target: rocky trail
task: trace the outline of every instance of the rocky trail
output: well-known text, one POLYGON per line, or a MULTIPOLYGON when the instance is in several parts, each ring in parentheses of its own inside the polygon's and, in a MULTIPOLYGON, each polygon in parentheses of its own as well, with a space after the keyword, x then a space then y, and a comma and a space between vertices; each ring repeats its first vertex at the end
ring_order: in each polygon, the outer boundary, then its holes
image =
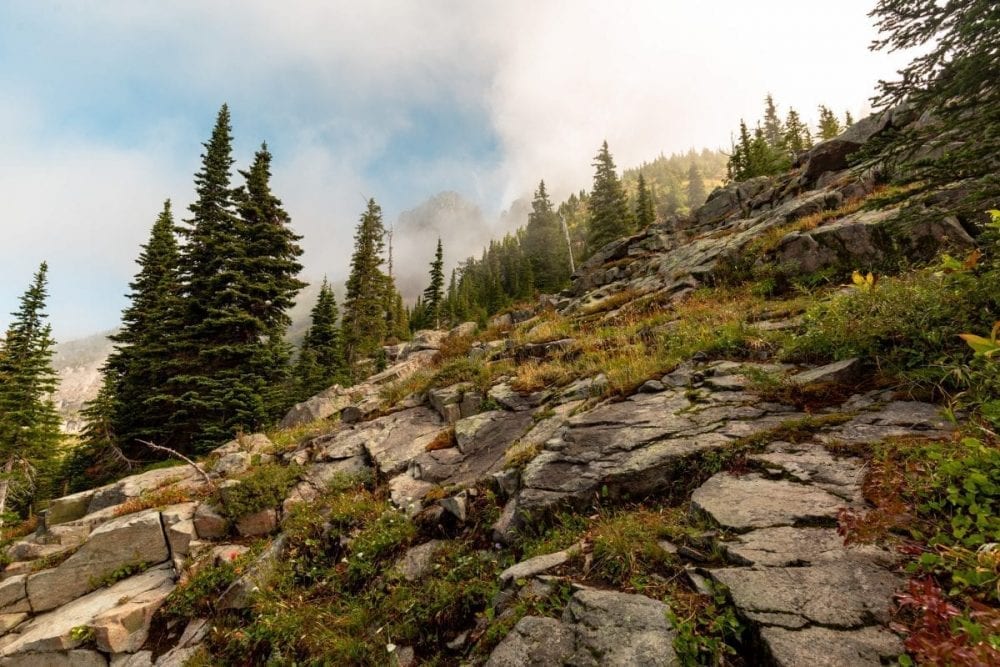
MULTIPOLYGON (((670 618, 672 599, 598 585, 586 575, 595 553, 586 534, 571 546, 520 559, 523 536, 567 512, 587 515, 599 507, 651 501, 680 509, 706 529, 684 539, 659 541, 659 555, 680 572, 691 595, 723 593, 745 629, 732 664, 815 665, 880 665, 902 653, 902 640, 888 627, 894 596, 904 583, 895 551, 880 545, 847 545, 836 530, 842 509, 864 511, 864 463, 856 451, 889 438, 948 438, 952 429, 937 407, 873 388, 857 359, 814 367, 699 353, 623 397, 607 391, 608 378, 601 373, 533 390, 516 390, 515 369, 533 359, 567 359, 579 353, 572 337, 519 343, 515 332, 528 330, 554 309, 566 318, 612 322, 627 304, 656 297, 665 309, 736 269, 747 256, 763 265, 776 259, 786 275, 878 265, 900 255, 928 258, 944 247, 970 248, 972 240, 956 219, 902 220, 897 209, 867 210, 849 203, 872 194, 876 185, 847 170, 847 157, 872 136, 904 121, 896 112, 863 120, 840 137, 817 145, 784 179, 751 181, 718 190, 688 219, 670 221, 604 248, 580 269, 570 292, 496 319, 486 335, 469 322, 450 332, 419 332, 412 341, 386 349, 391 366, 352 388, 334 387, 290 409, 276 435, 252 434, 225 444, 204 460, 211 485, 188 465, 157 469, 52 502, 36 531, 9 545, 0 587, 0 665, 106 665, 138 667, 185 664, 210 646, 218 616, 250 611, 289 552, 285 523, 297 507, 318 501, 336 479, 369 478, 401 518, 421 527, 396 555, 393 571, 407 583, 432 576, 436 555, 459 539, 487 545, 503 564, 490 602, 451 627, 440 648, 446 664, 529 665, 683 665, 674 645, 679 631, 670 618), (215 565, 246 561, 233 581, 211 595, 216 617, 198 616, 183 622, 163 617, 162 606, 215 565), (781 377, 782 386, 840 388, 824 405, 803 405, 760 387, 759 376, 781 377), (445 351, 463 363, 501 369, 487 381, 434 382, 445 351), (247 489, 256 470, 293 471, 278 497, 247 489), (510 624, 487 649, 484 637, 502 621, 510 624), (496 515, 482 514, 485 499, 495 499, 496 515)), ((756 331, 795 330, 803 324, 798 314, 778 311, 748 324, 756 331)), ((385 664, 418 665, 425 656, 411 646, 387 642, 385 664)), ((329 531, 330 551, 348 563, 355 534, 329 531)))

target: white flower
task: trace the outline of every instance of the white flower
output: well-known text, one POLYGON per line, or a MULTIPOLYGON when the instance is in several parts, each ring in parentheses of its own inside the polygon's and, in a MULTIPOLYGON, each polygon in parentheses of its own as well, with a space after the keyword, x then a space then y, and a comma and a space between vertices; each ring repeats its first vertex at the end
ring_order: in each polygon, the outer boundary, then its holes
POLYGON ((386 648, 388 653, 392 653, 396 650, 397 646, 396 645, 392 643, 387 643, 386 648))

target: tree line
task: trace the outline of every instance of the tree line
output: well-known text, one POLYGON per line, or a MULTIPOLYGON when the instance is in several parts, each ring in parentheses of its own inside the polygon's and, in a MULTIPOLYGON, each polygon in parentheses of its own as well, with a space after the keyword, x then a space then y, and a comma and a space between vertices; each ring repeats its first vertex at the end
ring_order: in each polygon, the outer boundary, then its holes
POLYGON ((798 154, 813 147, 815 140, 824 141, 835 137, 855 122, 849 111, 845 112, 843 122, 824 104, 818 107, 819 117, 817 126, 813 132, 794 108, 790 108, 784 120, 780 116, 772 95, 768 94, 765 99, 763 122, 757 123, 753 131, 749 130, 745 120, 741 119, 737 136, 733 139, 727 167, 727 176, 729 181, 742 181, 753 177, 774 175, 787 171, 798 154))

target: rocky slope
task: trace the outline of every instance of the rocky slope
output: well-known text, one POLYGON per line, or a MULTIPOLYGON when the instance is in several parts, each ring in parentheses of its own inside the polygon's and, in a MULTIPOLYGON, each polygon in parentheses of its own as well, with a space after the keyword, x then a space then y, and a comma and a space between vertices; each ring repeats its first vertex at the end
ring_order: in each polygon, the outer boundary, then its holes
MULTIPOLYGON (((727 653, 732 664, 879 665, 902 653, 901 639, 888 626, 893 597, 903 583, 896 553, 879 545, 847 546, 837 532, 837 514, 866 507, 859 447, 893 437, 947 438, 953 428, 933 405, 902 398, 869 382, 867 369, 855 359, 819 367, 780 365, 762 351, 758 359, 701 353, 619 392, 614 370, 527 386, 525 370, 565 364, 588 352, 579 339, 557 336, 564 322, 618 323, 637 304, 667 318, 649 324, 668 334, 685 324, 669 317, 696 288, 744 271, 774 279, 930 257, 945 247, 967 248, 974 242, 958 220, 936 215, 900 216, 896 207, 869 210, 857 204, 877 191, 875 183, 846 171, 848 154, 899 119, 891 114, 864 120, 837 139, 816 146, 787 177, 738 184, 716 191, 691 219, 669 221, 605 248, 581 268, 570 293, 496 319, 486 333, 469 323, 449 332, 421 332, 410 342, 386 350, 392 366, 352 389, 332 388, 291 409, 275 434, 245 436, 222 446, 205 461, 206 477, 188 465, 156 470, 53 502, 37 530, 10 545, 0 590, 0 665, 156 665, 291 662, 287 647, 308 643, 297 629, 260 640, 259 619, 291 618, 311 605, 342 604, 349 593, 310 598, 336 579, 360 598, 363 592, 448 581, 448 570, 475 564, 479 601, 454 614, 441 607, 431 618, 441 635, 396 642, 387 619, 364 625, 366 645, 357 662, 513 665, 673 665, 693 659, 679 648, 686 631, 682 612, 715 600, 746 630, 727 653), (663 565, 638 579, 599 577, 614 568, 598 525, 608 508, 632 508, 637 501, 658 509, 639 512, 670 529, 636 557, 663 565), (560 542, 530 541, 547 526, 569 530, 573 515, 598 522, 560 542), (226 653, 251 635, 270 653, 226 653), (334 491, 347 479, 368 480, 364 491, 334 491), (766 391, 761 377, 780 377, 784 392, 766 391), (306 553, 319 558, 309 570, 298 569, 306 553), (353 496, 357 510, 332 505, 353 496), (326 578, 303 584, 321 566, 326 578)), ((802 326, 796 312, 765 308, 747 326, 753 336, 802 326)), ((335 632, 327 618, 308 633, 335 632)))

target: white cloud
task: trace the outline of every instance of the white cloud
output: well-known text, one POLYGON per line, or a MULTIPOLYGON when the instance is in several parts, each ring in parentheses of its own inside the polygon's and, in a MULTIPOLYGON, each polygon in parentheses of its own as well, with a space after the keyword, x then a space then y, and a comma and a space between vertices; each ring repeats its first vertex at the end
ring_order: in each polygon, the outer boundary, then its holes
MULTIPOLYGON (((757 119, 766 91, 812 117, 819 102, 858 113, 879 77, 890 75, 903 58, 868 53, 870 0, 846 0, 835 7, 797 0, 691 2, 652 0, 612 3, 602 0, 503 0, 475 3, 453 0, 349 2, 298 1, 280 7, 270 0, 147 3, 117 2, 7 5, 37 36, 38 50, 19 63, 0 62, 0 93, 8 102, 0 110, 0 196, 4 200, 1 278, 1 306, 11 301, 42 256, 52 259, 54 319, 65 331, 111 327, 137 252, 164 196, 173 196, 181 218, 192 195, 191 178, 213 109, 224 99, 232 104, 241 167, 261 132, 275 144, 274 184, 305 240, 307 273, 341 280, 346 272, 352 234, 365 197, 394 198, 370 166, 385 158, 394 137, 415 123, 414 109, 483 111, 485 133, 498 141, 499 157, 486 163, 446 152, 399 159, 408 190, 429 195, 457 188, 490 216, 532 190, 543 177, 557 198, 590 184, 592 155, 606 137, 620 168, 690 146, 724 146, 739 118, 757 119), (126 114, 131 133, 116 135, 108 122, 77 125, 75 114, 126 114)), ((419 198, 387 209, 387 223, 401 210, 420 204, 419 198)), ((396 259, 425 267, 428 253, 396 259)))

